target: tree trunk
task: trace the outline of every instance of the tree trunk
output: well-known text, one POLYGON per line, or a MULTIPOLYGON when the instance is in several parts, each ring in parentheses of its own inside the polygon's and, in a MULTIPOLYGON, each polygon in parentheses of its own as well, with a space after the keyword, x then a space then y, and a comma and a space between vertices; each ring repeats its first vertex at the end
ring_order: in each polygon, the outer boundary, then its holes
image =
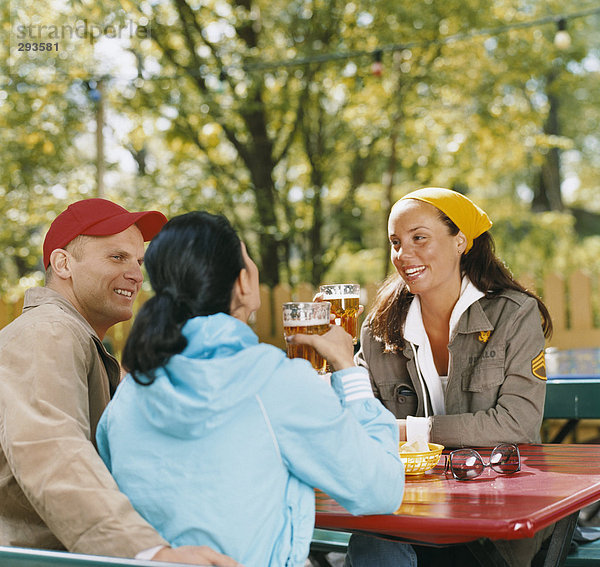
POLYGON ((276 204, 275 189, 271 174, 270 159, 257 152, 253 152, 253 164, 246 164, 250 169, 252 179, 254 186, 259 237, 259 250, 261 270, 261 280, 272 288, 280 283, 279 267, 280 253, 280 244, 277 238, 278 226, 275 209, 276 204))
POLYGON ((261 97, 261 83, 254 85, 255 93, 253 100, 253 104, 249 104, 247 108, 241 111, 247 130, 250 136, 250 142, 242 145, 238 143, 238 150, 241 158, 250 172, 256 204, 257 218, 259 225, 259 238, 261 273, 261 280, 272 288, 280 283, 279 265, 280 257, 280 243, 278 239, 279 227, 276 214, 277 196, 272 176, 275 165, 273 161, 273 144, 267 133, 267 121, 264 104, 261 97))
MULTIPOLYGON (((394 176, 396 171, 397 161, 397 142, 400 118, 397 114, 392 121, 394 125, 390 132, 390 154, 387 171, 387 176, 384 199, 382 204, 383 206, 383 224, 387 227, 389 213, 393 204, 393 198, 394 176)), ((382 280, 388 276, 390 269, 390 255, 386 253, 383 258, 382 275, 382 280)), ((384 250, 388 251, 389 245, 386 227, 385 245, 384 250)))
MULTIPOLYGON (((564 209, 561 192, 560 152, 558 148, 552 146, 546 155, 540 171, 537 177, 537 182, 534 188, 534 197, 532 203, 532 210, 536 212, 554 210, 560 211, 564 209)), ((547 82, 547 94, 549 102, 549 112, 544 127, 544 133, 549 136, 560 136, 560 127, 558 115, 559 107, 559 100, 557 96, 551 92, 552 84, 556 77, 556 73, 552 72, 548 77, 547 82)))
POLYGON ((311 240, 310 245, 312 261, 312 268, 311 281, 314 286, 321 284, 324 273, 322 236, 323 222, 323 210, 321 194, 322 184, 313 186, 315 193, 313 200, 313 223, 311 229, 311 240))
POLYGON ((314 193, 311 200, 313 216, 309 236, 308 248, 311 268, 311 283, 315 286, 320 284, 325 271, 323 260, 323 245, 322 241, 323 221, 323 211, 322 192, 326 177, 324 158, 325 153, 324 113, 319 99, 321 95, 317 95, 313 101, 313 113, 307 113, 303 115, 302 127, 304 147, 306 155, 311 167, 310 176, 312 189, 314 193))

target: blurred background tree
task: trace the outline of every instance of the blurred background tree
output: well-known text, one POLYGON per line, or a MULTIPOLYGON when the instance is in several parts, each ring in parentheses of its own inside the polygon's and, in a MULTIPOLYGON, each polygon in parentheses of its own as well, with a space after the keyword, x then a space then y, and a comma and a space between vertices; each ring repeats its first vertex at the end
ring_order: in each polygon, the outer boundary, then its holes
POLYGON ((383 0, 159 0, 155 1, 23 0, 2 5, 3 30, 10 35, 10 54, 2 53, 0 87, 0 150, 4 166, 0 171, 0 211, 5 219, 1 231, 0 285, 4 291, 41 279, 39 257, 43 235, 51 218, 71 200, 101 194, 130 207, 157 207, 169 216, 197 208, 223 213, 234 222, 260 267, 263 283, 350 280, 366 283, 382 279, 389 270, 386 221, 391 203, 410 190, 425 185, 447 186, 468 194, 491 213, 499 253, 514 271, 540 277, 549 270, 599 269, 600 247, 600 91, 599 0, 468 0, 428 0, 415 4, 383 0), (58 26, 60 52, 17 53, 17 25, 58 26), (65 37, 63 26, 87 26, 88 35, 65 37), (555 45, 558 28, 569 33, 570 44, 555 45))

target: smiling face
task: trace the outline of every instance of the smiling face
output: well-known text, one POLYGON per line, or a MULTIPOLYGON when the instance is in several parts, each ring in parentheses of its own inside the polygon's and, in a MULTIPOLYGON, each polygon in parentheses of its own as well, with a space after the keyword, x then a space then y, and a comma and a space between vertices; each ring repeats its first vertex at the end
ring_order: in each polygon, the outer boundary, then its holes
POLYGON ((455 295, 460 288, 461 277, 460 268, 460 258, 466 246, 466 240, 462 232, 452 236, 447 225, 441 220, 439 211, 433 206, 427 203, 413 199, 405 199, 396 203, 392 209, 388 223, 388 234, 391 247, 391 261, 411 292, 425 298, 433 293, 441 297, 455 295))
POLYGON ((85 236, 78 242, 73 241, 74 246, 67 245, 66 250, 68 280, 70 284, 67 297, 90 324, 101 339, 112 325, 129 319, 133 316, 132 306, 143 281, 143 275, 141 269, 144 253, 144 240, 137 226, 133 225, 118 234, 107 236, 85 236))

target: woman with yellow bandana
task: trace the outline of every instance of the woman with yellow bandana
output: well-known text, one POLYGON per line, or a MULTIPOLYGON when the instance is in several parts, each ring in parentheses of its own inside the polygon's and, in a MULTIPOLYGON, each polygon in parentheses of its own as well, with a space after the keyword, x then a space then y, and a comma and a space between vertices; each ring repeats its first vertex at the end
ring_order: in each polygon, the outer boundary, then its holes
MULTIPOLYGON (((357 355, 357 363, 368 368, 374 393, 398 419, 401 438, 416 443, 428 441, 441 444, 448 448, 490 446, 500 443, 539 443, 545 396, 544 346, 553 329, 547 308, 539 298, 519 284, 495 254, 493 240, 488 231, 492 224, 487 214, 461 193, 441 188, 423 188, 407 194, 392 206, 388 224, 391 259, 397 273, 384 283, 361 331, 361 348, 357 355)), ((393 543, 363 536, 352 536, 346 566, 393 565, 393 543)), ((548 533, 542 533, 531 539, 495 543, 509 565, 528 566, 548 533)), ((420 565, 469 565, 468 549, 458 546, 444 549, 417 548, 420 565)))

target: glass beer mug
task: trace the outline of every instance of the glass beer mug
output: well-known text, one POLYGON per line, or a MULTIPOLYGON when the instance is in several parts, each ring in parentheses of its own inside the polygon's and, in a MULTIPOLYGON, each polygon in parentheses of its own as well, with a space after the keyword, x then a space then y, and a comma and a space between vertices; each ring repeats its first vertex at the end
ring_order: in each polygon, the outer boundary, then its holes
MULTIPOLYGON (((320 302, 291 302, 283 304, 283 324, 285 337, 297 334, 316 334, 321 335, 327 332, 330 326, 330 303, 326 301, 320 302)), ((321 374, 326 373, 327 362, 312 346, 287 343, 287 358, 303 358, 309 361, 315 370, 321 374)))
POLYGON ((329 284, 327 285, 321 285, 319 290, 324 301, 331 303, 331 311, 336 317, 335 321, 337 325, 341 325, 353 338, 353 343, 357 345, 358 337, 358 317, 360 298, 360 284, 329 284))

